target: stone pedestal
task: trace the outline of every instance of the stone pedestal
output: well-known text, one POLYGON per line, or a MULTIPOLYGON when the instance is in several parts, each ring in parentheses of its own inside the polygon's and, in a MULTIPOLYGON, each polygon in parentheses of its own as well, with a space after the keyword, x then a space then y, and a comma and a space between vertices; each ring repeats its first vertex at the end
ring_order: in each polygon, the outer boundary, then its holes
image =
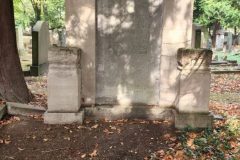
POLYGON ((48 64, 48 50, 50 45, 49 30, 48 23, 43 21, 38 21, 34 27, 33 26, 32 37, 32 66, 30 67, 30 71, 32 76, 37 76, 41 75, 47 70, 48 64))
POLYGON ((178 61, 178 67, 181 72, 180 75, 180 80, 179 97, 177 107, 177 112, 175 115, 175 122, 176 128, 186 128, 184 127, 202 128, 211 127, 211 123, 212 119, 209 115, 209 104, 210 88, 211 76, 209 66, 211 62, 212 56, 212 51, 208 50, 196 49, 197 50, 191 49, 179 49, 177 57, 178 61))
POLYGON ((81 123, 83 120, 83 114, 80 110, 81 102, 80 104, 81 96, 81 78, 80 61, 81 51, 76 48, 62 48, 52 48, 49 52, 49 62, 48 85, 48 111, 45 113, 44 118, 45 123, 52 124, 57 124, 62 123, 60 124, 72 123, 76 122, 81 123))

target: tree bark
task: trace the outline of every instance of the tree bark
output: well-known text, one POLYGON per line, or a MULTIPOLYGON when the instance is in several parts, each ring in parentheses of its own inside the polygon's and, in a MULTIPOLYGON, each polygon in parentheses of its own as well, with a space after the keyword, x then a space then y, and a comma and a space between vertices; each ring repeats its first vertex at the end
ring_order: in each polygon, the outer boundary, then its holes
POLYGON ((0 0, 0 35, 1 33, 0 40, 0 94, 3 99, 7 101, 16 102, 27 103, 29 102, 31 98, 31 94, 28 89, 27 87, 21 67, 20 60, 18 54, 16 40, 16 35, 14 18, 13 1, 14 0, 0 0))

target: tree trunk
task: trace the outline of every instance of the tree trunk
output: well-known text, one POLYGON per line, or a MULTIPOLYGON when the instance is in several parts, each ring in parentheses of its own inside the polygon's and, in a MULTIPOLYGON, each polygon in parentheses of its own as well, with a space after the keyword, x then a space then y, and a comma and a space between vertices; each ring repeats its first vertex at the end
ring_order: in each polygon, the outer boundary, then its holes
POLYGON ((31 95, 28 89, 24 79, 23 73, 21 67, 20 60, 18 54, 16 40, 16 35, 14 19, 13 2, 12 0, 0 0, 0 34, 1 32, 0 41, 0 95, 7 101, 16 102, 27 103, 31 100, 31 95))

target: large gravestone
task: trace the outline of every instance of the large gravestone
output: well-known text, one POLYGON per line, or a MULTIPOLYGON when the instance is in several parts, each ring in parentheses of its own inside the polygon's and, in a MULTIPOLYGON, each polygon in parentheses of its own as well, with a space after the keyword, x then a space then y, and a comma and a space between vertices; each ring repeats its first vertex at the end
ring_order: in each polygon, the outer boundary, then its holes
POLYGON ((50 43, 48 23, 43 21, 38 21, 34 27, 33 26, 32 37, 32 65, 30 69, 31 75, 34 76, 38 76, 42 74, 47 71, 48 61, 48 51, 50 43))

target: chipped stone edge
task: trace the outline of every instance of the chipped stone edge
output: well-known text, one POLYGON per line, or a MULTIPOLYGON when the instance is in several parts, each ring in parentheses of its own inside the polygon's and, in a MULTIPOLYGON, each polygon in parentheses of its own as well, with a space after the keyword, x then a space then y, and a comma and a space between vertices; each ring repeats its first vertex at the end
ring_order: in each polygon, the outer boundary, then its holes
POLYGON ((17 103, 11 102, 7 102, 7 110, 8 114, 13 115, 29 116, 34 115, 39 115, 43 114, 46 110, 44 107, 31 105, 27 104, 17 103))
POLYGON ((2 120, 7 113, 7 109, 6 105, 0 105, 0 120, 2 120))

